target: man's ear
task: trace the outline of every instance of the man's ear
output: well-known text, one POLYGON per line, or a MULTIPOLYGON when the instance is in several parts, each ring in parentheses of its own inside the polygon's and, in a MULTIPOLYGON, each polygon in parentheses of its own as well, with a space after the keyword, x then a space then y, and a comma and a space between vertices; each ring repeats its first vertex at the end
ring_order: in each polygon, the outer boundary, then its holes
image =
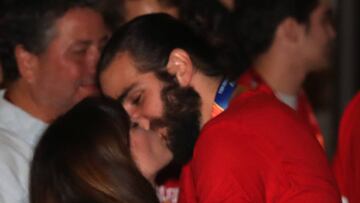
POLYGON ((37 70, 38 60, 38 56, 28 51, 21 45, 17 45, 15 48, 15 56, 20 76, 28 82, 31 83, 34 81, 35 75, 35 71, 37 70))
POLYGON ((180 86, 184 87, 189 85, 192 79, 195 69, 189 55, 186 51, 182 49, 176 48, 170 53, 168 62, 167 67, 169 74, 174 75, 180 86))
POLYGON ((298 43, 301 39, 302 38, 302 34, 304 34, 306 30, 305 26, 301 24, 294 19, 289 17, 290 18, 287 18, 279 24, 276 30, 275 35, 275 39, 278 39, 280 42, 288 44, 294 44, 298 43))

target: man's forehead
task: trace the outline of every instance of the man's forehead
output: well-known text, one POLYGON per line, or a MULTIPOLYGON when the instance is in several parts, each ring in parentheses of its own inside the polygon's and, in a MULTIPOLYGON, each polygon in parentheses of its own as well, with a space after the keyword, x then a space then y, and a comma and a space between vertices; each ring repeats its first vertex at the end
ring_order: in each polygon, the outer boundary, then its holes
POLYGON ((58 18, 55 23, 55 27, 58 34, 64 34, 71 35, 78 38, 83 39, 91 39, 96 36, 97 37, 101 37, 111 34, 103 20, 103 18, 100 13, 90 8, 72 8, 67 11, 63 16, 58 18))
POLYGON ((118 97, 126 91, 128 92, 130 90, 137 84, 137 81, 140 74, 135 67, 135 65, 131 57, 126 53, 118 53, 109 64, 100 74, 100 80, 102 88, 106 93, 110 93, 109 97, 110 96, 114 97, 118 97))
MULTIPOLYGON (((137 68, 134 60, 130 53, 129 54, 126 50, 125 52, 120 52, 116 53, 112 60, 110 62, 107 68, 108 69, 112 69, 115 71, 125 75, 126 76, 130 76, 134 77, 140 74, 137 68)), ((130 78, 122 78, 125 79, 132 79, 130 78)))

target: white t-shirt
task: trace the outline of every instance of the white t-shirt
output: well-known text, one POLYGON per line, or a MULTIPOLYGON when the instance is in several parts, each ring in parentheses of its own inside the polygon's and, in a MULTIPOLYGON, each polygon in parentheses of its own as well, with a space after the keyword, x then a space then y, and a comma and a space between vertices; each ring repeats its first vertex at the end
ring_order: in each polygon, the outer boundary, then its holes
POLYGON ((25 203, 29 202, 28 195, 28 183, 30 164, 33 154, 34 147, 37 143, 39 138, 47 126, 45 123, 33 117, 16 106, 4 99, 5 90, 0 90, 0 203, 25 203))
POLYGON ((298 97, 293 95, 290 95, 279 92, 275 92, 276 97, 281 101, 296 111, 298 108, 298 97))

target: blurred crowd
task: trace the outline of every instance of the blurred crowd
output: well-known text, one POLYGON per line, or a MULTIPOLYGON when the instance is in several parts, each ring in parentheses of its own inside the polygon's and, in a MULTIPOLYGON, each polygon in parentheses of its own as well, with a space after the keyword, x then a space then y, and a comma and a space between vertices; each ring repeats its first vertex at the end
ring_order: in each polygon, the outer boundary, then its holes
POLYGON ((339 125, 337 152, 330 159, 325 153, 329 151, 324 130, 320 126, 305 84, 311 74, 329 71, 333 65, 337 33, 334 18, 334 5, 328 0, 68 0, 2 0, 0 7, 0 202, 9 203, 121 203, 161 202, 165 203, 248 202, 280 203, 289 202, 360 203, 360 141, 360 102, 358 93, 348 106, 339 125))

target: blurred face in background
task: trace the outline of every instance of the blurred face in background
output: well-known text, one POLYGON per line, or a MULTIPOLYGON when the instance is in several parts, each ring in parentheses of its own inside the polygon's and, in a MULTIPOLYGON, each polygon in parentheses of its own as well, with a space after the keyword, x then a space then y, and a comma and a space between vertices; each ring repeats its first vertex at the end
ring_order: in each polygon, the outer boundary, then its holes
POLYGON ((36 101, 46 108, 58 113, 62 113, 66 111, 85 97, 95 94, 97 90, 95 83, 95 72, 100 53, 110 34, 105 24, 101 15, 93 10, 86 8, 75 8, 70 10, 61 18, 57 20, 54 26, 55 33, 46 50, 42 53, 35 55, 36 62, 33 68, 33 77, 31 80, 32 92, 37 94, 32 96, 36 101))
POLYGON ((178 10, 175 6, 171 5, 171 0, 166 1, 162 0, 125 0, 124 4, 125 16, 125 20, 128 21, 138 16, 154 13, 166 13, 174 17, 178 17, 178 10))
POLYGON ((218 0, 219 2, 223 4, 225 8, 226 8, 230 11, 233 11, 235 6, 234 4, 236 3, 234 1, 236 0, 218 0))
POLYGON ((333 24, 333 16, 332 9, 329 3, 323 2, 325 1, 320 1, 319 5, 313 11, 310 15, 309 21, 307 25, 304 25, 303 45, 303 53, 306 58, 304 59, 309 62, 308 67, 312 68, 309 71, 314 71, 323 69, 330 66, 331 62, 332 54, 334 50, 334 45, 336 34, 333 24))

